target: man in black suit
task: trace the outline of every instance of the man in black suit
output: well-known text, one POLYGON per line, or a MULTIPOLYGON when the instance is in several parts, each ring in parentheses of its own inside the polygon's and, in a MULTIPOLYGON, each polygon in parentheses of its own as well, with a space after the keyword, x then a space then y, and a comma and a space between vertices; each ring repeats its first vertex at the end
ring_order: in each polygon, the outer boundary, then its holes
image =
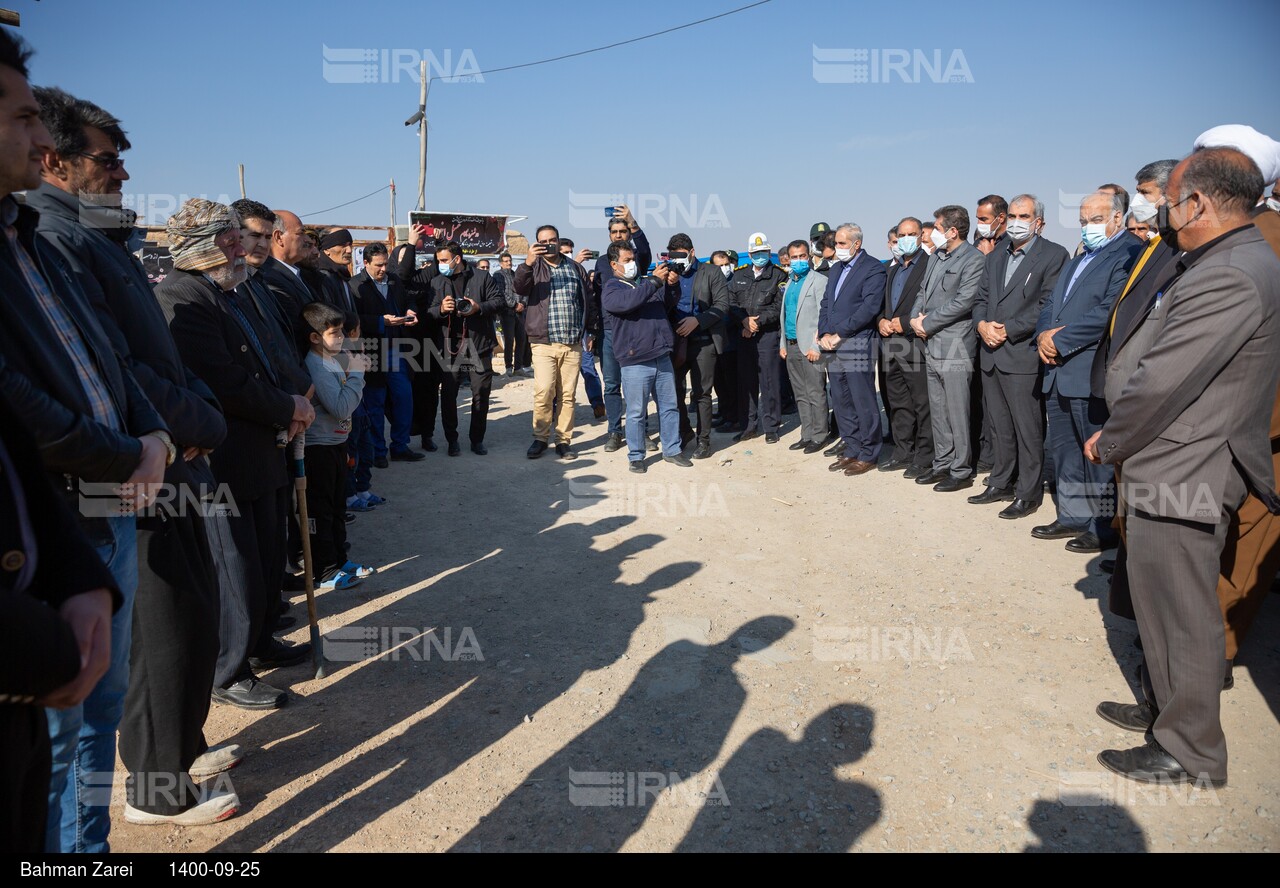
POLYGON ((502 292, 489 273, 468 265, 458 242, 450 241, 437 247, 436 255, 439 272, 431 282, 432 300, 429 313, 444 328, 444 383, 441 398, 441 417, 450 457, 459 455, 457 401, 463 372, 468 372, 472 397, 469 439, 472 452, 480 456, 487 453, 484 443, 493 373, 492 360, 496 339, 492 318, 502 312, 506 305, 502 292))
POLYGON ((727 322, 728 334, 737 340, 740 403, 745 404, 746 428, 733 439, 744 442, 763 434, 767 444, 777 443, 781 416, 781 394, 780 321, 783 291, 788 275, 771 260, 771 246, 762 232, 755 232, 749 239, 748 248, 749 264, 735 271, 728 282, 731 322, 727 322))
MULTIPOLYGON (((732 362, 735 358, 729 346, 728 316, 730 311, 730 295, 727 278, 718 264, 699 261, 688 234, 679 233, 670 239, 668 250, 687 252, 689 261, 683 265, 675 264, 681 296, 672 314, 675 335, 685 340, 683 362, 675 366, 677 404, 685 405, 688 386, 692 385, 692 399, 697 405, 697 445, 692 456, 695 460, 709 458, 712 452, 710 441, 712 426, 712 389, 719 362, 732 362)), ((691 436, 687 412, 681 408, 680 413, 682 443, 691 436)), ((721 398, 722 411, 729 409, 729 403, 721 398)))
POLYGON ((413 335, 412 329, 419 324, 417 304, 406 287, 388 268, 389 254, 384 244, 374 243, 363 248, 364 269, 351 280, 351 289, 355 295, 362 337, 366 341, 380 341, 384 370, 366 373, 364 403, 370 421, 374 445, 376 467, 387 468, 388 460, 417 461, 425 458, 425 453, 409 449, 413 415, 412 365, 423 361, 418 354, 420 344, 413 335), (384 425, 390 419, 390 448, 384 436, 384 425))
POLYGON ((272 231, 271 256, 262 263, 260 270, 261 279, 275 296, 280 311, 288 323, 289 338, 296 352, 296 363, 301 365, 310 347, 307 328, 302 318, 302 309, 311 302, 321 300, 321 294, 313 292, 301 277, 301 264, 319 248, 307 237, 305 229, 297 215, 285 210, 273 210, 276 219, 272 231))
MULTIPOLYGON (((443 338, 441 324, 425 311, 418 314, 418 324, 405 329, 405 334, 413 336, 420 355, 411 378, 413 413, 410 435, 419 435, 422 451, 435 452, 439 449, 433 440, 445 372, 443 364, 443 338)), ((397 245, 390 256, 389 269, 406 287, 412 305, 429 306, 431 301, 431 281, 439 274, 433 252, 419 268, 418 260, 419 250, 423 249, 425 230, 424 226, 412 226, 410 242, 397 245)), ((526 352, 528 347, 521 319, 519 329, 526 352)), ((512 306, 513 293, 507 292, 507 306, 512 306)), ((503 330, 510 329, 504 315, 503 330)), ((511 283, 512 277, 508 275, 507 282, 511 283)))
POLYGON ((309 425, 316 415, 308 398, 289 392, 265 345, 266 336, 251 307, 235 290, 247 276, 238 218, 229 206, 192 198, 168 221, 167 232, 175 268, 154 290, 184 363, 206 382, 222 405, 228 428, 226 441, 210 455, 215 476, 228 488, 237 508, 227 519, 231 537, 223 566, 226 572, 222 589, 242 589, 247 619, 222 636, 213 700, 249 709, 277 708, 284 703, 285 694, 258 681, 254 670, 294 664, 309 657, 309 645, 286 646, 271 635, 278 618, 286 552, 285 530, 290 501, 289 481, 280 448, 309 425))
POLYGON ((887 270, 883 307, 878 323, 878 332, 882 338, 881 359, 884 369, 890 424, 894 445, 893 459, 879 467, 881 471, 904 471, 904 477, 912 479, 931 470, 934 457, 926 371, 924 342, 910 329, 910 313, 924 280, 929 257, 921 247, 922 222, 914 217, 904 217, 895 229, 899 256, 887 270))
POLYGON ((1044 423, 1040 384, 1040 362, 1031 340, 1043 306, 1051 293, 1068 255, 1065 249, 1039 236, 1044 224, 1042 201, 1025 193, 1014 198, 1007 207, 1007 233, 1002 245, 987 255, 972 314, 977 325, 984 403, 990 423, 994 463, 988 486, 982 493, 968 498, 969 503, 984 504, 1013 500, 998 515, 1011 520, 1035 513, 1042 500, 1044 423))

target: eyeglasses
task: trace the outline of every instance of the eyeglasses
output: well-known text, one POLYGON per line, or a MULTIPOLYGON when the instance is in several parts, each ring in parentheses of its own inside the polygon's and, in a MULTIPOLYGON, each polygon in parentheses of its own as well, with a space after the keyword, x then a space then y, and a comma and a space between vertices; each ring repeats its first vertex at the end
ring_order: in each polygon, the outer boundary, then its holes
POLYGON ((123 168, 125 160, 117 155, 97 155, 84 152, 77 152, 77 156, 90 159, 99 164, 107 171, 116 171, 123 168))

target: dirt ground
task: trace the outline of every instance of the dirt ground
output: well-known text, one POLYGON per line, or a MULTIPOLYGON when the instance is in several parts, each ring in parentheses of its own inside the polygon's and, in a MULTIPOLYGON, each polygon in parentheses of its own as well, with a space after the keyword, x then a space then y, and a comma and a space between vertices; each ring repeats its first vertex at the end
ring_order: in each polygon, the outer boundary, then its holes
MULTIPOLYGON (((980 507, 881 472, 850 479, 826 471, 829 460, 786 449, 800 434, 789 416, 780 445, 714 435, 715 457, 684 469, 658 462, 643 476, 627 472, 626 451, 603 453, 605 431, 579 393, 575 461, 527 460, 533 381, 496 379, 485 457, 444 455, 375 472, 373 489, 391 502, 351 524, 352 555, 380 570, 354 591, 320 595, 318 606, 331 664, 328 678, 313 681, 309 665, 277 670, 264 677, 291 693, 287 707, 263 714, 215 705, 205 728, 210 742, 240 742, 250 755, 227 777, 243 803, 239 815, 215 827, 132 827, 115 809, 112 842, 115 851, 911 850, 915 851, 1280 850, 1280 760, 1275 743, 1280 694, 1280 596, 1271 596, 1243 651, 1221 712, 1231 755, 1229 786, 1221 790, 1151 789, 1113 777, 1095 761, 1099 751, 1143 742, 1095 716, 1098 701, 1134 699, 1134 629, 1106 612, 1107 581, 1098 561, 1030 537, 1030 526, 1052 520, 1052 506, 1021 522, 997 520, 998 505, 980 507)), ((305 622, 288 639, 308 638, 305 622)))

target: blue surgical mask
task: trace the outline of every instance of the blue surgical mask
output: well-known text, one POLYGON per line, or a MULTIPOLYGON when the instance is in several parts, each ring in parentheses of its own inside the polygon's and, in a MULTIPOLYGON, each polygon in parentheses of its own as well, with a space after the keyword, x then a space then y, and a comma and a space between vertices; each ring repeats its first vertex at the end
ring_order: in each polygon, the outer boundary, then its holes
POLYGON ((446 277, 451 277, 453 274, 453 267, 451 263, 447 264, 441 264, 439 267, 440 274, 446 277))
POLYGON ((914 254, 919 248, 919 242, 917 237, 913 236, 900 236, 897 243, 898 249, 903 256, 909 256, 914 254))
POLYGON ((803 277, 810 271, 810 262, 806 259, 792 259, 790 266, 790 272, 799 277, 803 277))
POLYGON ((1108 238, 1105 230, 1107 226, 1103 223, 1091 223, 1082 227, 1082 241, 1087 251, 1092 252, 1104 244, 1108 238))
POLYGON ((761 268, 767 265, 770 260, 769 254, 765 253, 760 253, 750 255, 750 260, 753 266, 757 268, 761 268))

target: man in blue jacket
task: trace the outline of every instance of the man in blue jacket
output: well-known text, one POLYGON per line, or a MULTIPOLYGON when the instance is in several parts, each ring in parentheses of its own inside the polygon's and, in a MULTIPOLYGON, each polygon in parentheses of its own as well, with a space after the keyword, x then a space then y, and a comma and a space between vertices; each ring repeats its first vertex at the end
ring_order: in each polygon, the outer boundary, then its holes
POLYGON ((674 369, 671 360, 674 343, 674 334, 669 317, 679 294, 676 272, 665 264, 659 265, 651 276, 638 280, 639 272, 634 249, 624 242, 613 242, 607 252, 612 274, 602 290, 602 307, 609 319, 614 354, 621 369, 622 388, 627 412, 625 428, 631 472, 646 472, 645 459, 644 417, 650 397, 656 402, 664 460, 682 467, 692 467, 692 462, 682 454, 674 369))

